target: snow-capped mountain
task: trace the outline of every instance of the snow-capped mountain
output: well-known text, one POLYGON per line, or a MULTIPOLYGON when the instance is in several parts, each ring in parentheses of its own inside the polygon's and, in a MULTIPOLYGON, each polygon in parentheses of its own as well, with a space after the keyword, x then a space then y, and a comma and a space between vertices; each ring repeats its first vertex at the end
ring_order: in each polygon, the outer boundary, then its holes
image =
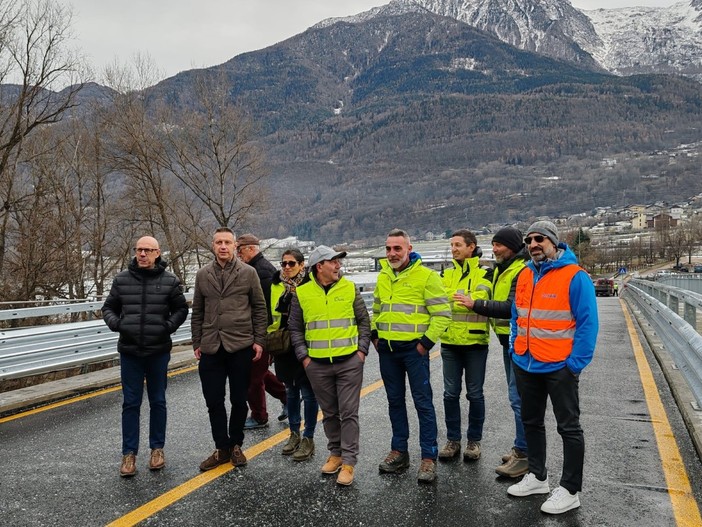
POLYGON ((317 27, 324 27, 341 20, 350 23, 362 22, 374 17, 400 14, 424 9, 439 15, 453 18, 495 35, 503 41, 523 49, 566 60, 594 69, 603 69, 617 74, 654 73, 679 73, 702 81, 702 0, 677 3, 668 7, 639 7, 580 11, 567 0, 393 0, 388 4, 351 17, 324 20, 317 27))

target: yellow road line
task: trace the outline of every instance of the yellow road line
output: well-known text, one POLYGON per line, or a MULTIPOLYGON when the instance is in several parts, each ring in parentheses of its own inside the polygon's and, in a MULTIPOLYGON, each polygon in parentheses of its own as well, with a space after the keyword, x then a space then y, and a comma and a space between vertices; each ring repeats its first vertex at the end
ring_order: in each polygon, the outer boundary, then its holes
MULTIPOLYGON (((23 412, 5 417, 0 418, 0 424, 18 419, 77 402, 121 390, 121 385, 102 389, 86 394, 73 397, 49 404, 23 412)), ((172 371, 168 373, 168 377, 171 377, 192 371, 197 369, 197 365, 172 371)))
POLYGON ((695 527, 702 525, 702 518, 691 488, 688 476, 676 441, 649 365, 644 353, 629 313, 622 300, 620 300, 626 321, 627 326, 649 410, 654 431, 675 519, 678 526, 695 527))
MULTIPOLYGON (((204 485, 235 469, 233 465, 227 463, 193 478, 150 501, 110 523, 107 527, 122 527, 133 526, 146 519, 198 489, 204 485)), ((252 459, 265 451, 286 440, 289 436, 289 430, 284 430, 256 444, 243 452, 248 459, 252 459)), ((361 398, 383 387, 383 381, 379 380, 361 389, 361 398)))

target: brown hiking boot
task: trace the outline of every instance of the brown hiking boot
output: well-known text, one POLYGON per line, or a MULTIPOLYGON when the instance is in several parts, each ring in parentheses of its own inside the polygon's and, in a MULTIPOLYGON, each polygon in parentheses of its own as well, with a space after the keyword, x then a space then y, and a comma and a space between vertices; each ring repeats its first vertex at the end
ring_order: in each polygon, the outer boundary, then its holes
POLYGON ((245 466, 247 463, 247 459, 241 449, 240 445, 236 445, 232 447, 231 454, 231 460, 232 464, 236 467, 245 466))
POLYGON ((438 456, 440 460, 447 460, 452 459, 460 455, 461 451, 461 445, 459 441, 448 440, 445 446, 439 451, 438 456))
POLYGON ((342 458, 339 456, 330 455, 327 460, 325 464, 322 466, 321 471, 324 474, 334 474, 340 470, 342 465, 342 458))
POLYGON ((201 471, 207 471, 215 468, 218 466, 228 462, 231 458, 231 451, 228 449, 215 449, 212 455, 202 462, 199 467, 201 471))
POLYGON ((513 448, 513 455, 504 463, 496 468, 495 471, 498 475, 506 477, 515 478, 525 475, 529 471, 528 459, 526 454, 518 449, 513 448))
POLYGON ((384 461, 379 464, 379 471, 382 473, 396 473, 408 468, 410 464, 410 460, 408 452, 400 452, 393 449, 387 456, 384 461))
POLYGON ((151 449, 151 454, 149 464, 149 469, 153 471, 162 469, 165 465, 165 458, 164 453, 162 448, 151 449))
POLYGON ((463 454, 463 461, 473 461, 478 460, 481 456, 481 449, 479 441, 472 441, 468 440, 466 448, 463 454))
POLYGON ((130 453, 123 455, 120 469, 120 477, 133 477, 136 473, 136 457, 134 453, 130 453))
POLYGON ((292 456, 293 460, 298 461, 303 461, 309 459, 314 453, 315 447, 313 439, 307 437, 303 437, 300 443, 298 448, 292 456))
POLYGON ((432 459, 426 458, 422 458, 420 466, 417 476, 418 481, 424 483, 430 483, 436 480, 437 475, 436 472, 436 462, 432 459))
POLYGON ((343 464, 338 474, 336 482, 337 484, 345 486, 351 485, 353 483, 354 475, 354 467, 350 465, 343 464))
POLYGON ((301 438, 299 432, 291 432, 287 442, 283 447, 281 451, 282 455, 291 455, 297 450, 300 445, 301 438))

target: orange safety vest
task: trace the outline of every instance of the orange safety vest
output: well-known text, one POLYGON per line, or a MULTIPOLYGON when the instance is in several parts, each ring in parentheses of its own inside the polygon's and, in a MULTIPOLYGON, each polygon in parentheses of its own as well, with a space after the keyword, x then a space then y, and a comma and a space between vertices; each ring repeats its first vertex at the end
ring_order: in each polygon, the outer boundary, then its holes
POLYGON ((571 354, 576 323, 572 313, 569 298, 569 290, 572 279, 582 268, 574 264, 570 264, 563 267, 553 269, 544 274, 535 284, 533 270, 528 266, 519 274, 515 296, 515 304, 517 312, 517 334, 514 343, 514 350, 517 355, 523 355, 528 351, 536 360, 547 363, 564 361, 571 354))

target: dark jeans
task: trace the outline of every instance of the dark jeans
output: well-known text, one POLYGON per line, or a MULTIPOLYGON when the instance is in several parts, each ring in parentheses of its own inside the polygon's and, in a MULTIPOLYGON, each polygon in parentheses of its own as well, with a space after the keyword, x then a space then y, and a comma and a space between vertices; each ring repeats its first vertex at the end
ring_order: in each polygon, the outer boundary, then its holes
POLYGON ((170 352, 144 357, 138 357, 126 354, 120 354, 120 365, 123 396, 122 413, 122 454, 132 453, 137 454, 139 445, 140 419, 140 408, 142 403, 144 384, 145 379, 150 407, 149 442, 151 448, 163 448, 165 441, 167 414, 165 393, 167 384, 167 366, 170 359, 170 352))
POLYGON ((287 408, 290 431, 299 433, 302 419, 301 410, 302 401, 304 401, 304 437, 313 438, 315 432, 319 407, 315 395, 308 379, 305 377, 293 383, 285 383, 287 398, 287 408))
POLYGON ((525 453, 528 452, 524 429, 521 416, 521 399, 517 387, 516 379, 510 354, 508 341, 502 344, 503 350, 503 359, 508 389, 508 397, 514 416, 516 432, 514 442, 514 447, 525 453))
POLYGON ((389 413, 393 434, 390 449, 402 452, 408 452, 409 427, 406 404, 406 376, 409 381, 412 396, 419 420, 420 445, 422 458, 436 459, 438 451, 437 444, 437 423, 430 380, 429 357, 428 352, 423 355, 418 352, 416 347, 418 340, 403 343, 392 341, 392 352, 387 341, 382 340, 378 342, 381 375, 388 399, 389 413))
POLYGON ((441 351, 444 381, 444 392, 443 396, 448 440, 461 441, 461 418, 460 399, 463 379, 465 375, 466 397, 469 402, 468 425, 466 436, 469 441, 478 441, 482 439, 483 426, 485 418, 485 403, 483 390, 488 352, 488 345, 482 346, 475 345, 458 348, 449 348, 442 346, 441 351))
POLYGON ((584 459, 584 435, 579 422, 580 413, 578 388, 579 378, 565 367, 557 371, 548 373, 531 373, 523 370, 513 363, 513 368, 516 375, 517 385, 522 400, 521 413, 528 449, 529 469, 538 479, 543 480, 547 478, 546 459, 546 435, 544 423, 547 399, 550 398, 557 423, 557 430, 563 440, 563 468, 560 485, 572 493, 581 491, 584 459))
POLYGON ((247 398, 251 412, 251 417, 260 422, 268 422, 269 417, 267 412, 266 397, 266 391, 275 398, 286 404, 286 386, 269 370, 269 354, 265 349, 260 359, 251 365, 251 370, 247 398))
POLYGON ((248 411, 247 402, 247 392, 253 355, 252 346, 229 354, 221 345, 218 351, 215 355, 202 354, 199 364, 199 373, 203 393, 208 410, 212 434, 217 449, 228 449, 235 445, 242 446, 244 438, 243 428, 248 411), (228 379, 229 385, 231 408, 231 415, 227 427, 227 413, 225 405, 226 385, 228 379))

